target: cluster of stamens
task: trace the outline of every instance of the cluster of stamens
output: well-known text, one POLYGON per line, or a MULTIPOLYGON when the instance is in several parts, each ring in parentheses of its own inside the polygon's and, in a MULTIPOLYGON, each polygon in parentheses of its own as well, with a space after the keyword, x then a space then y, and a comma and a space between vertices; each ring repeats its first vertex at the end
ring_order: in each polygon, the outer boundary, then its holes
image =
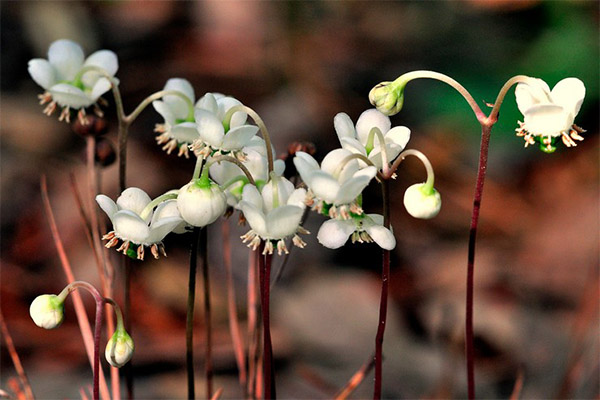
MULTIPOLYGON (((561 137, 562 141, 566 147, 574 147, 578 145, 574 140, 583 141, 584 139, 580 134, 586 131, 577 125, 573 124, 569 131, 565 131, 561 132, 561 137)), ((525 123, 518 121, 519 127, 515 129, 517 136, 525 138, 525 147, 535 144, 535 137, 540 136, 525 129, 525 123)), ((553 150, 552 138, 551 136, 541 137, 541 143, 545 145, 547 150, 553 150)))
MULTIPOLYGON (((290 254, 284 239, 281 239, 274 241, 270 239, 262 239, 254 230, 250 230, 245 234, 240 237, 243 243, 247 243, 247 247, 251 248, 254 251, 258 249, 262 241, 264 240, 264 249, 262 253, 264 255, 268 254, 270 255, 274 253, 275 247, 278 255, 290 254)), ((304 248, 306 244, 297 233, 304 234, 309 234, 310 232, 301 226, 299 226, 292 239, 292 244, 300 248, 304 248)))
POLYGON ((357 243, 355 242, 364 243, 372 243, 373 241, 372 237, 365 231, 356 231, 352 233, 351 238, 352 243, 357 243))
POLYGON ((187 143, 178 141, 174 138, 171 137, 169 133, 165 124, 156 124, 155 127, 154 132, 161 133, 155 138, 158 145, 163 145, 162 150, 166 151, 167 154, 171 154, 175 149, 179 149, 178 153, 178 157, 184 156, 185 158, 189 158, 189 149, 187 143))
MULTIPOLYGON (((128 255, 128 250, 130 249, 131 243, 130 241, 121 239, 117 237, 114 231, 109 232, 101 238, 108 241, 105 245, 106 248, 111 248, 115 247, 119 244, 119 240, 122 241, 121 245, 116 249, 118 252, 122 252, 124 255, 128 255)), ((155 243, 150 246, 151 253, 155 259, 159 259, 159 251, 164 257, 168 257, 167 256, 163 243, 155 243)), ((140 244, 137 244, 137 249, 136 253, 137 259, 143 261, 145 254, 144 245, 140 244)))
POLYGON ((241 150, 224 151, 220 149, 214 149, 210 145, 199 139, 194 141, 190 146, 189 144, 189 149, 193 151, 196 156, 206 159, 211 156, 215 157, 223 155, 231 156, 235 158, 241 162, 247 161, 247 155, 241 150))
MULTIPOLYGON (((50 117, 59 107, 55 99, 54 101, 51 92, 45 92, 42 94, 38 95, 39 103, 41 105, 46 105, 42 113, 50 117)), ((58 120, 62 122, 63 120, 67 123, 71 123, 71 110, 69 106, 64 106, 61 111, 58 120)), ((82 108, 77 111, 77 118, 80 124, 85 126, 89 124, 85 109, 82 108)), ((101 118, 105 115, 98 105, 99 104, 94 104, 94 114, 101 118)), ((105 102, 105 100, 99 97, 98 102, 105 102)))

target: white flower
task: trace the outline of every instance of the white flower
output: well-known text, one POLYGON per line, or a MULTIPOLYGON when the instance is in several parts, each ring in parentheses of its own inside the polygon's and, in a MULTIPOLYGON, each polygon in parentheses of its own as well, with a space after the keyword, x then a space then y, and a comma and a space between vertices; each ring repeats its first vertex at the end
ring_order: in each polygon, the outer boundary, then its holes
POLYGON ((191 182, 181 188, 177 198, 177 207, 183 219, 189 224, 196 227, 203 227, 212 223, 225 213, 227 202, 225 194, 218 185, 209 181, 208 176, 205 179, 201 178, 191 182))
POLYGON ((112 366, 119 368, 126 364, 132 358, 135 347, 132 339, 128 333, 123 329, 118 329, 117 329, 108 342, 105 351, 105 357, 112 366))
POLYGON ((585 86, 578 78, 566 78, 557 83, 551 92, 547 83, 540 79, 531 78, 527 83, 521 83, 517 85, 515 92, 518 108, 524 116, 524 122, 519 121, 520 126, 516 129, 517 135, 524 137, 526 147, 537 140, 540 144, 540 148, 546 152, 552 152, 556 149, 554 146, 555 138, 560 136, 567 147, 576 146, 575 140, 584 140, 579 134, 585 131, 574 124, 574 119, 579 111, 585 95, 585 86))
POLYGON ((425 183, 420 184, 413 184, 406 190, 403 201, 406 209, 412 217, 422 219, 430 219, 438 215, 441 208, 441 197, 439 193, 435 188, 431 188, 429 194, 426 188, 424 191, 425 183))
MULTIPOLYGON (((169 155, 174 149, 179 149, 178 156, 184 156, 189 159, 189 145, 199 138, 192 110, 186 101, 177 95, 167 95, 161 100, 157 100, 152 103, 155 109, 164 119, 164 124, 156 124, 155 132, 160 133, 156 138, 158 145, 164 145, 163 148, 169 155)), ((179 78, 172 78, 167 81, 163 90, 178 91, 189 99, 190 104, 194 103, 195 97, 194 90, 189 81, 179 78)))
POLYGON ((392 232, 387 228, 383 226, 383 216, 376 214, 367 214, 360 217, 354 217, 347 220, 331 219, 323 223, 317 235, 317 239, 322 245, 331 249, 336 249, 342 247, 351 235, 352 243, 375 242, 382 248, 386 250, 392 250, 396 244, 395 238, 392 232))
POLYGON ((251 228, 249 232, 242 236, 243 242, 254 250, 261 244, 261 240, 265 240, 264 254, 272 254, 275 241, 278 254, 289 253, 284 241, 288 237, 293 235, 292 243, 298 247, 303 248, 306 244, 296 233, 308 233, 300 224, 305 207, 304 201, 306 194, 306 189, 295 189, 290 181, 282 177, 275 177, 263 187, 261 192, 253 185, 246 185, 243 190, 242 199, 239 206, 251 228))
MULTIPOLYGON (((227 203, 231 206, 236 208, 241 199, 243 188, 249 182, 241 169, 236 165, 230 162, 223 161, 212 164, 209 170, 211 178, 221 186, 228 184, 228 187, 224 188, 227 198, 227 203)), ((254 136, 246 146, 241 151, 245 154, 242 163, 249 171, 258 186, 263 184, 269 179, 268 169, 268 165, 266 149, 264 140, 258 136, 254 136)), ((274 160, 274 172, 277 176, 281 176, 285 169, 285 164, 283 160, 274 160)), ((273 148, 272 152, 273 158, 277 157, 273 148)))
POLYGON ((319 212, 334 218, 339 216, 343 219, 350 219, 350 212, 359 215, 363 213, 356 200, 378 171, 373 165, 360 170, 358 160, 351 160, 342 166, 343 161, 352 154, 348 149, 337 149, 330 152, 324 159, 320 167, 314 158, 305 152, 297 152, 293 161, 299 174, 310 190, 306 202, 319 212))
MULTIPOLYGON (((84 67, 96 67, 105 71, 108 76, 113 77, 118 69, 118 60, 114 52, 107 50, 96 51, 84 60, 84 52, 78 44, 70 40, 62 39, 52 43, 48 52, 48 59, 31 59, 28 64, 28 71, 35 82, 47 91, 40 96, 41 104, 49 103, 44 111, 46 115, 51 115, 59 105, 63 110, 59 119, 70 122, 70 108, 80 110, 78 117, 85 122, 85 108, 95 104, 99 100, 101 95, 111 89, 111 81, 96 71, 89 71, 81 73, 84 67)), ((99 107, 95 110, 100 113, 99 107)))
POLYGON ((369 158, 378 169, 382 168, 381 148, 378 137, 374 136, 373 142, 369 144, 369 138, 371 130, 376 127, 381 131, 385 140, 385 146, 387 159, 388 163, 395 159, 405 147, 410 138, 410 131, 406 126, 402 126, 391 128, 391 122, 389 117, 375 109, 370 109, 363 112, 360 116, 355 127, 352 121, 348 115, 344 113, 338 113, 334 119, 334 127, 343 148, 355 153, 361 154, 369 158))
POLYGON ((228 97, 221 95, 208 93, 196 103, 195 114, 194 113, 197 128, 200 138, 194 142, 191 148, 197 156, 201 156, 207 159, 209 155, 230 154, 242 160, 244 157, 241 149, 248 144, 258 131, 258 127, 256 126, 245 124, 247 117, 246 113, 239 111, 234 113, 227 128, 224 119, 231 108, 243 104, 232 97, 228 97))
POLYGON ((166 257, 162 241, 167 234, 173 231, 181 232, 183 221, 177 210, 177 203, 174 199, 160 203, 154 211, 150 210, 144 211, 151 202, 150 197, 141 189, 132 187, 125 190, 119 197, 116 203, 105 195, 96 195, 96 201, 109 217, 113 225, 113 230, 104 236, 103 240, 108 240, 105 247, 109 248, 117 246, 119 239, 123 241, 122 245, 117 249, 127 255, 135 253, 139 260, 144 260, 144 246, 150 247, 153 257, 158 258, 160 250, 166 257), (136 252, 132 246, 137 247, 136 252))
POLYGON ((40 327, 46 329, 52 329, 56 328, 62 324, 64 317, 64 302, 56 295, 52 295, 44 294, 46 295, 41 295, 35 298, 30 307, 30 315, 35 324, 40 327))

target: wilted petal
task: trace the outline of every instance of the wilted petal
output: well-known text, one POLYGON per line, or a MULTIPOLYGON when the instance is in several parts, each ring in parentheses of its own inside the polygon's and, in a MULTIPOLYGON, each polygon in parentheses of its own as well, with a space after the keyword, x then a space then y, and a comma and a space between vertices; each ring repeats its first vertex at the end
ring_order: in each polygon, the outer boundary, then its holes
POLYGON ((366 144, 370 131, 375 127, 379 128, 382 134, 386 134, 390 130, 391 124, 390 118, 380 112, 376 109, 370 109, 363 112, 359 118, 357 122, 356 127, 357 136, 360 142, 364 145, 366 144))
POLYGON ((112 219, 114 232, 124 240, 128 240, 137 244, 142 244, 147 242, 150 230, 146 222, 139 217, 136 213, 128 210, 120 210, 114 214, 112 219))
MULTIPOLYGON (((123 191, 119 197, 116 202, 120 209, 132 211, 139 215, 146 206, 151 202, 151 198, 142 190, 138 188, 134 187, 130 187, 123 191)), ((146 223, 150 222, 151 216, 150 214, 146 220, 146 223)))
POLYGON ((576 116, 579 111, 584 98, 586 91, 585 87, 582 81, 576 78, 566 78, 557 83, 551 92, 551 96, 553 103, 562 106, 566 111, 570 112, 573 118, 576 116))
POLYGON ((208 111, 201 109, 195 109, 195 118, 199 134, 203 141, 216 148, 220 148, 225 133, 223 125, 216 116, 208 111))
POLYGON ((84 53, 80 46, 76 43, 70 40, 63 39, 53 42, 51 45, 48 52, 48 57, 50 64, 57 70, 57 79, 70 81, 73 80, 83 64, 84 58, 84 53))
POLYGON ((224 137, 222 143, 221 148, 224 150, 238 150, 245 146, 250 140, 258 131, 259 128, 257 126, 247 125, 243 125, 234 128, 227 132, 224 137))
POLYGON ((118 210, 117 204, 111 199, 107 196, 101 194, 96 196, 96 201, 101 208, 108 216, 111 220, 113 216, 118 210))
POLYGON ((55 100, 59 106, 63 107, 67 106, 76 109, 87 107, 94 103, 94 101, 78 88, 69 84, 64 83, 60 83, 51 87, 49 90, 52 96, 53 100, 55 100))
POLYGON ((51 64, 47 60, 43 59, 31 59, 28 64, 28 71, 34 81, 40 86, 45 89, 49 89, 56 81, 55 71, 51 64))
POLYGON ((286 237, 295 233, 300 223, 303 213, 303 208, 291 205, 285 205, 276 208, 269 212, 266 216, 268 237, 274 239, 281 239, 286 237))
POLYGON ((336 249, 342 247, 347 242, 349 237, 354 231, 356 227, 354 220, 340 220, 330 219, 322 224, 318 232, 317 237, 318 241, 324 246, 331 249, 336 249))

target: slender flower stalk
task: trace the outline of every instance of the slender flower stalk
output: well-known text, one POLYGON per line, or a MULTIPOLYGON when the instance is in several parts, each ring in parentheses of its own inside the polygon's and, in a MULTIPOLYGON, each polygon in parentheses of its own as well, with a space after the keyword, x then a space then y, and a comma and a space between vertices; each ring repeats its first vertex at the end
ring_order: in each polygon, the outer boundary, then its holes
POLYGON ((273 366, 273 358, 270 328, 270 312, 269 308, 270 298, 270 281, 272 254, 263 254, 264 244, 261 244, 258 250, 261 255, 259 259, 259 267, 261 298, 261 305, 263 328, 263 365, 264 387, 264 399, 276 399, 276 390, 273 366))
POLYGON ((211 313, 210 290, 209 270, 208 259, 208 245, 207 241, 208 237, 206 227, 200 231, 199 245, 201 256, 201 267, 203 275, 204 295, 204 310, 206 337, 205 344, 205 366, 206 388, 206 399, 212 398, 213 388, 213 377, 212 354, 212 334, 211 313))
POLYGON ((192 234, 192 239, 190 255, 190 262, 188 286, 187 312, 186 323, 186 363, 187 377, 188 399, 195 399, 195 394, 194 367, 193 360, 193 321, 195 297, 195 293, 197 266, 197 257, 199 237, 201 228, 195 227, 192 234))

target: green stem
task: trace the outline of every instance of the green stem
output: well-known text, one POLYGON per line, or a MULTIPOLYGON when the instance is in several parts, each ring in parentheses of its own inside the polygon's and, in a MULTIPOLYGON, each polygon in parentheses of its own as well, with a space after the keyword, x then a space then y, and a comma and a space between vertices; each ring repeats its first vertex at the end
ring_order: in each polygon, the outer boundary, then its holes
POLYGON ((427 179, 423 188, 423 190, 430 194, 433 189, 434 185, 434 177, 435 179, 433 168, 430 161, 428 159, 422 152, 413 149, 409 149, 402 152, 397 158, 391 167, 388 175, 384 177, 387 179, 391 178, 402 162, 409 156, 414 156, 418 158, 422 162, 426 169, 427 173, 427 179))
POLYGON ((274 162, 272 154, 273 150, 271 139, 265 124, 261 117, 252 109, 246 106, 242 105, 238 105, 229 109, 225 115, 223 121, 224 126, 226 131, 228 131, 230 125, 231 119, 234 113, 241 111, 246 113, 252 118, 259 128, 265 141, 265 145, 266 149, 268 164, 268 169, 269 175, 273 170, 273 166, 274 162))
POLYGON ((200 233, 201 268, 203 273, 204 293, 204 313, 206 334, 205 349, 205 367, 206 389, 206 398, 211 400, 213 391, 213 378, 212 355, 212 334, 211 313, 210 290, 209 270, 208 259, 208 238, 206 226, 200 233))
POLYGON ((384 176, 388 174, 389 168, 386 149, 385 144, 385 140, 384 136, 381 131, 378 127, 373 127, 370 132, 368 138, 366 148, 368 155, 374 147, 374 139, 376 135, 379 141, 382 163, 382 172, 384 176))
POLYGON ((145 220, 149 216, 153 209, 161 203, 168 200, 172 199, 176 199, 178 195, 178 191, 172 190, 156 198, 146 205, 139 215, 141 219, 145 220))

